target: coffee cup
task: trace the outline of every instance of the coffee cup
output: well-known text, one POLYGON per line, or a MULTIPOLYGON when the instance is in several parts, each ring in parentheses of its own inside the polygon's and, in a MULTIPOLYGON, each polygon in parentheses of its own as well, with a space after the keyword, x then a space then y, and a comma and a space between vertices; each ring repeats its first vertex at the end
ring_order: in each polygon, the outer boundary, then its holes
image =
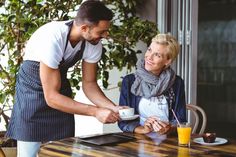
POLYGON ((119 112, 120 117, 130 117, 134 116, 134 108, 123 108, 125 109, 120 109, 119 112))

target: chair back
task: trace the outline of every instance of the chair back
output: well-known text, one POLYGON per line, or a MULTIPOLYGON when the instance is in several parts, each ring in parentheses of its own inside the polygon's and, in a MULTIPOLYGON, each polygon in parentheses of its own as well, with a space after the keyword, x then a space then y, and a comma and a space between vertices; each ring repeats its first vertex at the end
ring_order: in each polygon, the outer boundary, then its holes
POLYGON ((207 122, 207 117, 205 111, 200 107, 196 105, 191 104, 187 104, 186 107, 186 109, 190 111, 192 114, 193 112, 194 120, 195 118, 195 123, 193 125, 192 132, 193 134, 197 133, 197 130, 199 126, 200 117, 202 117, 202 121, 201 125, 202 124, 200 128, 199 134, 203 134, 205 130, 207 122))

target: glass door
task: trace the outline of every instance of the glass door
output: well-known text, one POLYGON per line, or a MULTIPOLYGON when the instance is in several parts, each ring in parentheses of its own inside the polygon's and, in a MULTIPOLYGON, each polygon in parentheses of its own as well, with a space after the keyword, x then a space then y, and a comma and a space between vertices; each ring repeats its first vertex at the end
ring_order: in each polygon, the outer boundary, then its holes
POLYGON ((198 34, 197 79, 197 104, 201 106, 205 109, 208 118, 207 127, 207 131, 215 131, 219 136, 236 138, 236 64, 236 0, 199 0, 198 21, 198 34))

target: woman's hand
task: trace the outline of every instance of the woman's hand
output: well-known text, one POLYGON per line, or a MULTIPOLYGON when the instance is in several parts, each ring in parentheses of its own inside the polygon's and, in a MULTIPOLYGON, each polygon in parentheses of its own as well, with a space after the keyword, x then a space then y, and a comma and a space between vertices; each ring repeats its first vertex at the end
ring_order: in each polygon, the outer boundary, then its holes
POLYGON ((148 118, 144 123, 144 126, 139 126, 135 128, 134 132, 136 133, 145 134, 149 133, 153 131, 153 129, 152 125, 153 119, 149 118, 151 119, 148 118))
POLYGON ((152 132, 153 131, 153 127, 152 126, 153 120, 148 118, 144 123, 143 129, 144 128, 143 130, 145 134, 148 133, 152 132))
POLYGON ((154 131, 159 133, 160 134, 165 134, 169 132, 171 128, 171 124, 170 126, 169 122, 163 121, 159 119, 161 118, 155 117, 154 116, 149 118, 152 119, 152 127, 154 131))

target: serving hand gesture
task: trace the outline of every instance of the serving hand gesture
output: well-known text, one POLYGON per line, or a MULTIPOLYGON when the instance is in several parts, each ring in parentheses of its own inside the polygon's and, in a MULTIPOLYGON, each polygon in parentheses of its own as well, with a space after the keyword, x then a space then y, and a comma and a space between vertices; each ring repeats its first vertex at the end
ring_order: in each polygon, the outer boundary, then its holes
POLYGON ((117 112, 113 112, 112 110, 104 108, 97 108, 97 111, 95 112, 95 116, 100 122, 105 123, 113 123, 117 122, 120 118, 119 119, 119 114, 117 112))

